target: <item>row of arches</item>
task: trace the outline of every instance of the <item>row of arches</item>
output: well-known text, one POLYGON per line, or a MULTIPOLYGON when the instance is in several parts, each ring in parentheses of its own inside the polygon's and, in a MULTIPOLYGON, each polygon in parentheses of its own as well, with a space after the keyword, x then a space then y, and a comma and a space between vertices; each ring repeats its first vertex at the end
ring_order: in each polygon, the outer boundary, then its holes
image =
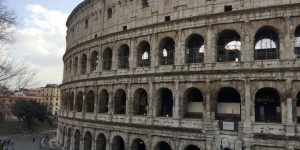
MULTIPOLYGON (((93 140, 93 137, 90 131, 86 131, 83 135, 83 140, 82 144, 83 146, 83 150, 92 150, 93 142, 93 141, 95 141, 94 145, 96 150, 108 150, 107 146, 109 141, 106 138, 104 134, 100 133, 99 134, 95 136, 96 140, 93 140)), ((67 133, 68 137, 66 138, 67 142, 65 143, 66 144, 62 143, 68 150, 71 146, 72 143, 74 148, 74 150, 80 150, 80 148, 81 142, 80 144, 81 135, 80 130, 76 129, 74 136, 74 141, 75 142, 71 143, 72 133, 71 128, 69 128, 67 133)), ((111 150, 125 150, 126 145, 123 138, 121 136, 117 135, 115 135, 111 143, 111 150)), ((137 138, 132 141, 131 148, 133 150, 144 150, 149 149, 143 140, 139 138, 137 138)), ((155 145, 154 150, 172 150, 171 145, 168 143, 164 141, 160 141, 155 145)), ((191 144, 192 145, 188 145, 182 150, 200 150, 200 148, 196 146, 191 144)), ((65 140, 64 138, 65 136, 63 135, 63 141, 65 140)))
MULTIPOLYGON (((95 93, 91 90, 87 92, 85 101, 83 100, 84 96, 83 92, 79 91, 74 99, 75 93, 65 93, 63 100, 63 109, 68 111, 83 112, 83 111, 92 113, 96 112, 95 107, 98 107, 97 113, 108 113, 109 111, 114 114, 126 114, 129 112, 135 115, 140 115, 144 116, 153 114, 150 114, 152 104, 147 91, 142 88, 135 90, 132 102, 128 102, 127 94, 123 89, 119 89, 112 95, 105 89, 100 92, 99 98, 96 98, 95 93), (112 107, 109 106, 109 101, 112 101, 112 107), (127 110, 129 108, 132 110, 127 110)), ((260 122, 281 122, 281 97, 279 93, 275 88, 266 87, 258 90, 255 94, 254 106, 255 116, 255 121, 260 122)), ((242 99, 239 91, 231 87, 223 87, 216 94, 216 100, 212 108, 216 114, 214 118, 218 120, 235 121, 241 121, 241 111, 242 99)), ((203 118, 203 114, 206 110, 206 102, 204 98, 205 96, 198 88, 192 87, 185 91, 180 105, 183 113, 181 117, 186 118, 203 118)), ((155 116, 168 117, 172 117, 174 113, 174 95, 171 89, 167 88, 162 88, 156 91, 155 106, 152 110, 155 115, 155 116)), ((297 96, 296 109, 300 109, 300 91, 297 96)))
MULTIPOLYGON (((270 26, 264 26, 257 31, 254 38, 254 60, 276 59, 280 59, 279 52, 279 36, 275 28, 270 26)), ((241 38, 238 32, 234 30, 226 30, 219 33, 216 43, 216 62, 231 61, 241 61, 242 45, 245 43, 241 43, 241 38)), ((185 63, 189 64, 192 63, 202 63, 204 59, 205 51, 207 51, 205 48, 205 40, 201 35, 196 33, 191 35, 186 39, 185 46, 185 63)), ((159 43, 158 50, 158 59, 160 65, 170 65, 174 64, 175 60, 175 50, 176 44, 173 38, 169 37, 164 37, 159 43)), ((146 67, 151 65, 151 47, 149 41, 141 41, 137 46, 136 63, 137 67, 146 67)), ((117 64, 118 68, 122 69, 129 68, 130 48, 127 44, 122 44, 119 48, 117 52, 117 64)), ((88 56, 84 54, 79 57, 81 58, 75 57, 73 63, 71 59, 65 65, 66 72, 68 68, 70 73, 73 67, 75 75, 77 72, 77 68, 79 68, 79 61, 80 63, 80 69, 81 74, 85 74, 87 71, 88 56)), ((102 70, 112 70, 113 54, 113 48, 107 47, 103 52, 101 56, 102 66, 102 70)), ((294 36, 294 52, 297 58, 300 57, 300 26, 298 26, 295 31, 294 36)), ((90 56, 90 71, 96 70, 100 60, 98 51, 93 51, 90 56)))

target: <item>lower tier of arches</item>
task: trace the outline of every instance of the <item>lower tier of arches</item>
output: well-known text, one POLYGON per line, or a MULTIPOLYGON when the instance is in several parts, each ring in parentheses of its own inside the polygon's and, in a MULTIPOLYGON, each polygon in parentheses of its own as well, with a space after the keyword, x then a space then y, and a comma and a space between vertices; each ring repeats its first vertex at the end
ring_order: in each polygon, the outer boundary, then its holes
MULTIPOLYGON (((63 149, 78 150, 202 150, 229 149, 240 149, 249 150, 264 149, 268 150, 279 149, 299 149, 300 145, 299 136, 286 134, 272 135, 272 130, 277 130, 278 126, 270 124, 266 125, 244 122, 241 123, 241 127, 245 130, 237 133, 236 132, 222 131, 217 128, 218 123, 213 121, 206 121, 203 129, 193 129, 178 127, 172 127, 154 126, 109 122, 95 122, 88 120, 65 118, 59 118, 57 133, 57 142, 63 149), (256 128, 268 128, 269 133, 261 132, 256 132, 256 128)), ((294 127, 285 126, 281 131, 284 132, 294 127)))

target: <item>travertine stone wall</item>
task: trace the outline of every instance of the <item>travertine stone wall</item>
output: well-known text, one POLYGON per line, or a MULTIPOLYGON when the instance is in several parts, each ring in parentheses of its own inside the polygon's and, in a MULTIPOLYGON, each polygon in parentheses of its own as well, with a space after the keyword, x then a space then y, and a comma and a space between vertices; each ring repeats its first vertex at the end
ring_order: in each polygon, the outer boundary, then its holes
POLYGON ((114 139, 120 138, 124 141, 123 148, 127 150, 137 150, 135 142, 139 138, 148 150, 160 150, 159 146, 163 142, 167 143, 172 150, 211 149, 219 149, 221 145, 235 149, 293 149, 300 149, 300 128, 297 102, 300 89, 300 59, 295 51, 297 41, 295 32, 300 23, 300 0, 197 0, 149 0, 149 7, 143 7, 142 0, 85 0, 75 8, 69 17, 66 24, 68 28, 66 40, 67 46, 63 59, 65 66, 62 88, 62 103, 57 134, 59 144, 66 149, 99 149, 99 145, 106 143, 104 147, 108 150, 115 150, 116 146, 121 144, 114 139), (258 101, 256 97, 262 89, 272 89, 278 96, 279 103, 276 109, 280 120, 274 122, 258 121, 256 117, 259 108, 255 107, 258 101), (255 59, 255 53, 256 35, 264 28, 274 31, 278 37, 276 44, 279 56, 275 59, 255 59), (239 35, 241 44, 239 60, 235 61, 219 61, 218 40, 225 31, 233 31, 239 35), (233 119, 225 115, 225 120, 219 119, 217 108, 221 92, 225 89, 234 89, 239 95, 240 112, 239 119, 233 119), (199 35, 203 38, 204 52, 203 62, 193 63, 187 63, 187 46, 191 35, 199 35), (201 117, 195 118, 186 117, 188 100, 187 93, 191 88, 197 89, 201 92, 203 99, 203 111, 201 117), (175 44, 174 57, 174 63, 170 65, 161 65, 162 43, 166 37, 173 39, 175 44), (138 67, 138 45, 146 40, 150 46, 150 66, 138 67), (141 89, 146 90, 148 103, 146 115, 135 115, 136 94, 141 89), (172 116, 161 116, 162 94, 163 89, 169 89, 172 94, 172 116), (129 47, 129 67, 121 69, 118 65, 120 61, 120 47, 125 44, 129 47), (125 114, 116 114, 118 94, 121 89, 126 95, 125 114), (110 70, 104 69, 104 53, 107 48, 112 49, 112 65, 110 70), (98 53, 96 70, 91 69, 93 51, 98 53), (224 122, 234 123, 234 130, 223 130, 224 122), (102 91, 108 91, 108 105, 103 103, 102 91), (99 113, 99 108, 103 105, 108 108, 106 113, 99 113), (86 73, 81 72, 83 62, 86 66, 86 73), (225 12, 225 6, 231 6, 233 10, 225 12), (93 112, 86 112, 91 105, 95 108, 93 112), (87 55, 87 62, 82 61, 82 55, 87 55), (112 10, 111 18, 108 18, 108 9, 112 10), (88 96, 90 92, 94 93, 93 99, 88 96), (84 108, 81 112, 76 111, 78 107, 84 108), (103 136, 106 141, 100 140, 99 135, 103 136), (164 20, 170 15, 170 21, 164 20), (80 137, 75 137, 76 133, 80 133, 80 137), (84 94, 81 98, 78 93, 84 94))

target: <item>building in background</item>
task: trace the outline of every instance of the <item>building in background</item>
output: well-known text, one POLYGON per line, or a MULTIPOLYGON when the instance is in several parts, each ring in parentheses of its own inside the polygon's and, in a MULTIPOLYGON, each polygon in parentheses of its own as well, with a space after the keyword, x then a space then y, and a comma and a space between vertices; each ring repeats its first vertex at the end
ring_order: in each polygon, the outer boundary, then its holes
POLYGON ((51 114, 56 115, 59 109, 60 103, 60 88, 55 84, 48 84, 44 87, 42 87, 38 89, 39 93, 39 95, 43 97, 41 103, 46 105, 48 106, 48 110, 51 114))
POLYGON ((39 102, 37 103, 42 103, 43 99, 44 98, 40 96, 38 92, 38 90, 32 89, 20 89, 18 90, 13 92, 8 90, 4 93, 3 92, 0 98, 0 113, 1 111, 4 115, 5 119, 12 119, 16 118, 12 114, 10 110, 10 107, 18 100, 33 100, 39 102))

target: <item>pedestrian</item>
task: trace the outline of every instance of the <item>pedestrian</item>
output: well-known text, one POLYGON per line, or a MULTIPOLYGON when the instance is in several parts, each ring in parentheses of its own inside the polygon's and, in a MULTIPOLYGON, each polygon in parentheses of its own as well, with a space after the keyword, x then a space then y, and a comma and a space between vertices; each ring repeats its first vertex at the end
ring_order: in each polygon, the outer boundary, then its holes
POLYGON ((32 142, 35 142, 35 138, 33 136, 32 142))

